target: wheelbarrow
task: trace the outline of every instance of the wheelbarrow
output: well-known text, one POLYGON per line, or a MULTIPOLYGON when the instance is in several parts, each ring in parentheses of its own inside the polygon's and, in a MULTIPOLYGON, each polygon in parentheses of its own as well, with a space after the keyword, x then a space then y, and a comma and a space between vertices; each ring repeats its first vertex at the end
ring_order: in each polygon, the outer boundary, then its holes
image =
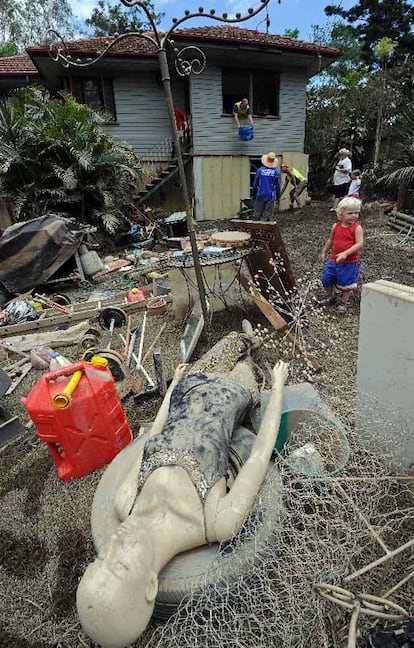
POLYGON ((236 214, 242 219, 249 219, 252 217, 253 213, 253 205, 254 201, 250 198, 245 198, 247 199, 240 199, 240 203, 239 210, 236 214))

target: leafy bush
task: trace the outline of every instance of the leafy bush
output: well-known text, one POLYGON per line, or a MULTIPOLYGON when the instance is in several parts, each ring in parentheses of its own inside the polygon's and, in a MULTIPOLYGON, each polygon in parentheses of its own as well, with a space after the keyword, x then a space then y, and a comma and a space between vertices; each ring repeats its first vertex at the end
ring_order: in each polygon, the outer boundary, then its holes
POLYGON ((396 125, 393 132, 394 138, 395 154, 395 158, 386 173, 382 174, 380 180, 390 186, 395 186, 400 184, 404 184, 408 187, 414 187, 414 102, 408 106, 396 125))
POLYGON ((8 100, 0 101, 0 197, 14 206, 16 220, 27 220, 51 211, 62 211, 76 217, 79 221, 97 226, 99 231, 113 234, 118 230, 129 211, 132 196, 135 191, 140 175, 138 160, 128 145, 119 143, 105 133, 102 128, 105 118, 84 105, 78 104, 70 94, 64 93, 53 100, 45 90, 34 87, 16 90, 8 100))

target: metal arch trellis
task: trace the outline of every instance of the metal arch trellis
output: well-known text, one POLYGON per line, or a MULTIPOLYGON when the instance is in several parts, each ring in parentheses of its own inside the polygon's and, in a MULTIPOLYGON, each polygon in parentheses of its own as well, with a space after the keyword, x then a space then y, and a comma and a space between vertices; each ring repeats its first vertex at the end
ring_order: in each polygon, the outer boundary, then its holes
MULTIPOLYGON (((121 3, 130 8, 137 6, 141 8, 145 14, 152 29, 152 35, 142 30, 128 31, 122 34, 115 34, 107 37, 113 39, 104 48, 93 57, 87 57, 86 60, 72 56, 64 40, 56 30, 50 29, 46 32, 50 36, 55 36, 61 44, 52 42, 49 47, 49 53, 52 59, 67 67, 71 66, 80 67, 87 67, 96 63, 101 59, 120 42, 128 38, 141 38, 154 45, 154 52, 166 51, 167 46, 170 46, 174 54, 176 70, 179 75, 187 77, 193 74, 199 75, 205 70, 206 59, 205 55, 198 47, 191 45, 178 50, 171 36, 178 26, 191 19, 203 17, 217 21, 232 24, 246 21, 255 16, 268 6, 271 0, 262 0, 260 6, 255 9, 249 7, 246 14, 236 13, 232 18, 225 12, 220 16, 216 15, 215 8, 206 13, 203 7, 199 7, 198 12, 191 12, 186 9, 184 17, 171 19, 173 24, 166 32, 160 32, 155 22, 153 13, 144 0, 121 0, 121 3), (200 58, 195 57, 187 59, 182 54, 195 51, 200 58)), ((281 0, 277 0, 279 4, 281 0)))
POLYGON ((72 56, 68 47, 61 35, 54 28, 47 31, 49 38, 55 38, 57 42, 51 42, 49 46, 49 54, 52 59, 67 68, 71 66, 83 68, 93 65, 103 58, 123 40, 134 38, 142 39, 151 44, 158 56, 165 97, 167 105, 171 129, 173 134, 175 152, 186 213, 187 225, 191 246, 197 283, 201 306, 205 322, 208 318, 208 309, 204 281, 198 254, 193 215, 193 205, 189 195, 183 160, 179 140, 175 117, 167 52, 167 47, 173 51, 175 68, 178 74, 183 77, 188 77, 192 74, 199 75, 205 70, 206 58, 202 50, 195 46, 187 46, 179 50, 171 36, 176 28, 189 20, 202 17, 225 23, 236 23, 243 22, 255 16, 268 6, 271 0, 261 0, 260 6, 255 9, 249 7, 246 14, 237 13, 231 18, 227 12, 218 17, 215 9, 211 9, 207 13, 201 5, 197 12, 184 11, 184 16, 180 18, 173 18, 171 27, 165 32, 160 32, 156 25, 154 13, 144 0, 121 0, 122 4, 130 8, 137 6, 142 9, 147 18, 152 30, 151 34, 142 30, 136 31, 129 31, 119 35, 115 34, 102 51, 98 51, 94 57, 81 58, 72 56))

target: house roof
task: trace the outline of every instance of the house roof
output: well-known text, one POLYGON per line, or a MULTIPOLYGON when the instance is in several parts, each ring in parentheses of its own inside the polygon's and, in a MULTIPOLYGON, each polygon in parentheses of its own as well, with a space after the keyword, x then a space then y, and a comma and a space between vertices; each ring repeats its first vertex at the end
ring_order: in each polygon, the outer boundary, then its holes
POLYGON ((24 54, 0 58, 0 76, 15 77, 25 76, 39 77, 40 74, 28 54, 24 53, 24 54))
POLYGON ((218 26, 189 28, 174 32, 174 38, 196 39, 210 41, 222 41, 230 43, 248 43, 254 45, 258 45, 302 52, 318 52, 336 57, 340 56, 341 51, 335 48, 330 47, 308 42, 285 36, 262 32, 231 25, 216 25, 218 26))
MULTIPOLYGON (((340 56, 341 52, 337 49, 284 36, 262 32, 226 24, 220 25, 179 29, 173 32, 174 40, 235 46, 247 46, 266 52, 273 49, 280 53, 281 50, 291 54, 317 54, 326 61, 325 65, 329 64, 329 59, 334 59, 340 56)), ((26 53, 14 56, 0 58, 0 78, 9 79, 16 77, 40 77, 46 72, 40 64, 42 59, 48 58, 49 50, 48 45, 36 45, 27 48, 26 53)), ((139 58, 156 57, 156 52, 152 44, 144 38, 140 39, 135 36, 128 36, 116 43, 109 53, 111 57, 139 58)), ((95 57, 114 41, 114 36, 107 36, 66 41, 65 45, 71 54, 80 57, 95 57)), ((145 35, 154 36, 150 31, 145 35)))
MULTIPOLYGON (((173 31, 173 39, 210 42, 218 42, 230 44, 248 44, 255 46, 287 50, 305 53, 318 53, 336 58, 341 55, 340 50, 334 48, 279 35, 266 33, 230 25, 221 25, 217 26, 197 27, 173 31)), ((144 39, 140 39, 135 36, 123 38, 110 52, 115 56, 150 56, 156 54, 151 43, 144 39)), ((66 41, 66 46, 71 52, 75 52, 79 55, 88 55, 95 54, 101 51, 113 41, 114 37, 108 36, 70 41, 66 41)), ((30 55, 48 51, 48 47, 44 46, 33 46, 26 49, 30 55)), ((147 36, 152 36, 152 32, 148 32, 147 36)))

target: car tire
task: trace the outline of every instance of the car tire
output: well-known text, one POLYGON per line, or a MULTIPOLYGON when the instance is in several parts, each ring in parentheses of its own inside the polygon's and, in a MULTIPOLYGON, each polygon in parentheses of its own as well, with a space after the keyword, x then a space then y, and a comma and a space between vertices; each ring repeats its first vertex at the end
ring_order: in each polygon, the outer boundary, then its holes
MULTIPOLYGON (((282 510, 281 496, 282 490, 280 477, 275 465, 271 463, 250 515, 237 535, 232 540, 222 543, 207 544, 176 556, 166 566, 159 575, 159 586, 154 615, 160 618, 166 618, 175 612, 179 604, 190 597, 197 598, 197 590, 213 585, 216 589, 226 588, 229 582, 234 581, 241 576, 246 577, 253 571, 255 563, 275 544, 275 532, 280 526, 282 510)), ((115 497, 118 489, 139 451, 144 446, 147 434, 143 434, 122 450, 114 459, 104 472, 96 490, 92 506, 91 522, 93 539, 97 553, 103 550, 120 523, 114 510, 115 497)), ((233 479, 243 462, 240 458, 239 448, 231 448, 231 473, 229 480, 233 479)), ((254 441, 254 433, 239 427, 250 436, 249 445, 254 441)))

